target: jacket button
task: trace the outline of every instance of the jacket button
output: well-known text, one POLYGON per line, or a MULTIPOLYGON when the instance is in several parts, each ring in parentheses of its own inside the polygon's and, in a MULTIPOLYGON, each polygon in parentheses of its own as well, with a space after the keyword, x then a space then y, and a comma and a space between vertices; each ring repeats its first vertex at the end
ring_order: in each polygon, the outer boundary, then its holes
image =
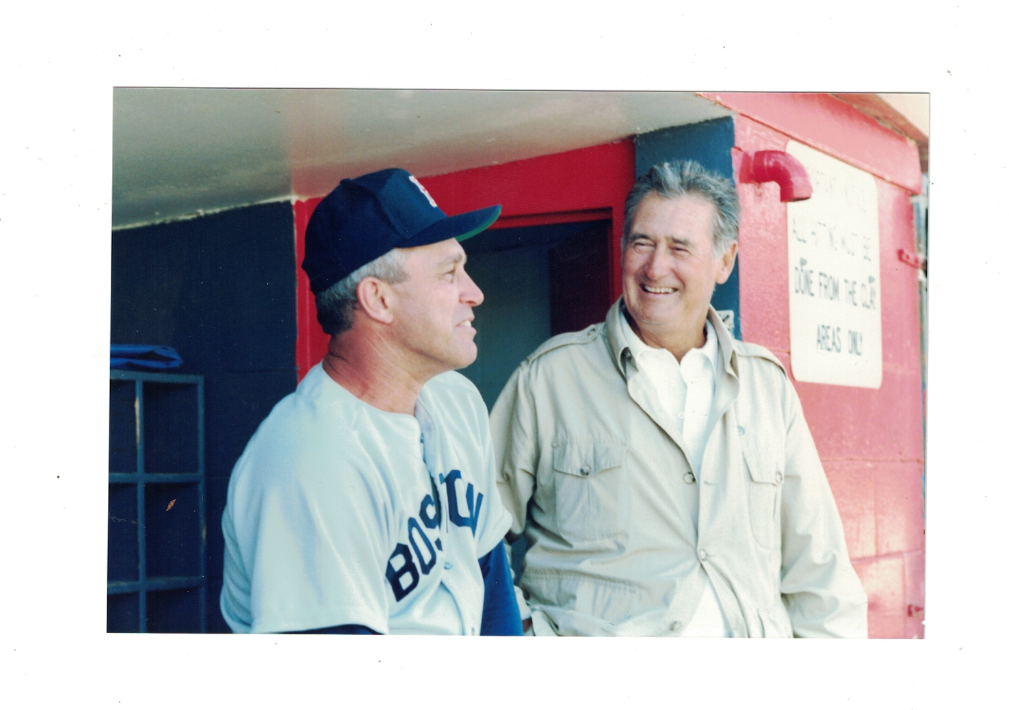
POLYGON ((692 472, 688 472, 684 474, 683 479, 687 484, 693 484, 695 481, 695 477, 692 472))
POLYGON ((698 554, 700 560, 703 561, 707 559, 708 555, 706 551, 704 550, 700 550, 698 554))
POLYGON ((580 467, 579 472, 582 476, 588 476, 590 472, 590 468, 586 465, 584 465, 580 467))
POLYGON ((775 473, 775 479, 776 483, 781 483, 783 479, 783 475, 780 471, 775 473))
POLYGON ((447 560, 444 564, 444 569, 449 570, 451 570, 453 566, 451 562, 447 560))

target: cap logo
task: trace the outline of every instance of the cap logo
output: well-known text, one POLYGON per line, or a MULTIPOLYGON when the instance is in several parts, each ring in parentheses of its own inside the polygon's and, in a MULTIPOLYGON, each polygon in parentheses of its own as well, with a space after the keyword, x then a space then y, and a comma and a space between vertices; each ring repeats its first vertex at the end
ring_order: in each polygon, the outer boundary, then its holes
POLYGON ((439 208, 435 201, 432 197, 419 181, 418 181, 414 175, 410 175, 409 180, 418 187, 418 188, 428 200, 432 207, 439 208))

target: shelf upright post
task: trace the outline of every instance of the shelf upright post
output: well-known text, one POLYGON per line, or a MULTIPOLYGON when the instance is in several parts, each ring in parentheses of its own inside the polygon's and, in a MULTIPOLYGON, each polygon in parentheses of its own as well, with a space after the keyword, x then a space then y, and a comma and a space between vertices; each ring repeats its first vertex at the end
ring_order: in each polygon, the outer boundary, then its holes
POLYGON ((137 426, 137 499, 138 568, 138 580, 139 584, 138 597, 139 633, 147 633, 146 550, 145 491, 145 433, 144 418, 145 414, 143 380, 138 377, 135 381, 135 407, 137 426))
POLYGON ((199 587, 200 627, 200 633, 206 633, 207 617, 207 573, 206 568, 207 528, 205 508, 205 481, 204 400, 204 381, 202 377, 197 381, 197 430, 198 472, 200 476, 198 486, 198 509, 200 536, 199 574, 204 583, 199 587))

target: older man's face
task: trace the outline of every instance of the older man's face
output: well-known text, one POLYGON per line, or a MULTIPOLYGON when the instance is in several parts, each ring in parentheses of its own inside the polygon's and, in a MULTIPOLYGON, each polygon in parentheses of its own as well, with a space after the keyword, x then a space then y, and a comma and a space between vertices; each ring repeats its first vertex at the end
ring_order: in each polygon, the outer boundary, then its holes
POLYGON ((462 246, 454 238, 433 244, 405 249, 407 280, 391 287, 396 297, 393 327, 395 336, 410 355, 415 371, 422 376, 431 376, 470 365, 476 359, 477 347, 474 341, 476 331, 472 324, 474 316, 473 308, 482 303, 484 296, 465 270, 466 256, 462 246))
POLYGON ((705 198, 690 194, 670 199, 652 193, 643 198, 639 205, 631 228, 627 247, 622 255, 623 295, 626 306, 646 342, 654 345, 656 339, 681 334, 700 335, 715 284, 725 282, 731 273, 737 245, 732 244, 722 256, 716 255, 713 248, 712 225, 715 209, 713 204, 705 198))

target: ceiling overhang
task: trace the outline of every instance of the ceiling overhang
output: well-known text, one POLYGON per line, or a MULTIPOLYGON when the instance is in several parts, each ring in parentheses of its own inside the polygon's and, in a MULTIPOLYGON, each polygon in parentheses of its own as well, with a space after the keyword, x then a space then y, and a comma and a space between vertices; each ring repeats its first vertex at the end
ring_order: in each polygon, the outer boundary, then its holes
POLYGON ((121 88, 114 90, 113 227, 118 228, 187 217, 249 204, 327 194, 341 179, 392 166, 402 167, 421 177, 508 162, 611 142, 646 132, 730 115, 730 111, 690 92, 607 92, 303 89, 183 89, 121 88))

